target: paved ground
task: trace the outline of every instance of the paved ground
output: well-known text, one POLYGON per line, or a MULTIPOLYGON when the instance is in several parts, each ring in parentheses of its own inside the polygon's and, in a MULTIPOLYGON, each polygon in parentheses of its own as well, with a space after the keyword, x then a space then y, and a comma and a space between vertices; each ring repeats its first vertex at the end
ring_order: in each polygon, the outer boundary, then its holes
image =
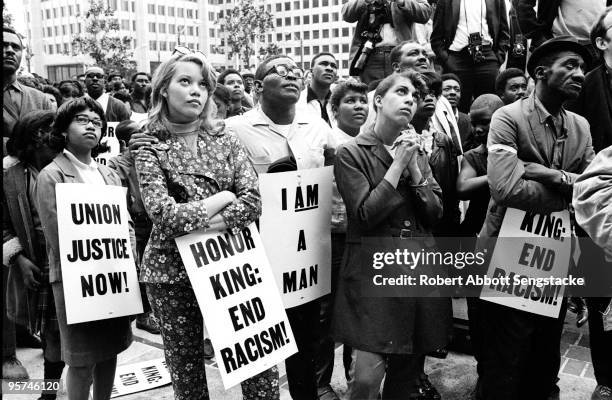
MULTIPOLYGON (((578 329, 574 327, 574 314, 568 314, 562 340, 562 364, 560 374, 561 400, 588 400, 595 386, 589 348, 588 331, 585 327, 578 329)), ((467 400, 476 380, 475 363, 471 356, 457 352, 451 352, 447 358, 443 360, 428 358, 426 368, 431 380, 441 393, 444 400, 467 400)), ((160 336, 147 333, 134 327, 135 341, 131 347, 119 356, 119 365, 161 358, 163 354, 160 336)), ((240 386, 224 391, 219 374, 213 359, 207 369, 210 396, 212 400, 241 399, 240 386)), ((28 370, 32 378, 42 378, 42 354, 40 350, 26 349, 18 349, 18 356, 28 370)), ((152 399, 169 400, 173 399, 172 387, 168 385, 160 388, 124 396, 123 400, 147 400, 152 399)), ((341 397, 345 399, 346 385, 341 365, 341 346, 336 351, 336 365, 331 384, 341 397)), ((284 369, 284 365, 280 365, 281 375, 281 400, 290 400, 284 369)), ((23 400, 38 399, 36 395, 5 395, 6 400, 23 400)), ((61 392, 57 399, 67 399, 66 392, 61 392)))

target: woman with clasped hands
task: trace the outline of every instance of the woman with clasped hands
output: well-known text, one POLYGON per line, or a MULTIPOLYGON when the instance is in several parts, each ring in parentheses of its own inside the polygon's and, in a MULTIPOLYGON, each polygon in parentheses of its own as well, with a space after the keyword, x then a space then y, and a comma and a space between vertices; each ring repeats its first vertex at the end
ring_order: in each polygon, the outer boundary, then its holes
POLYGON ((366 274, 362 274, 361 252, 362 240, 369 236, 374 237, 424 238, 425 243, 433 243, 430 227, 442 217, 441 189, 433 178, 426 154, 420 150, 418 137, 400 133, 408 127, 416 108, 416 97, 425 90, 425 83, 417 72, 408 71, 385 78, 374 93, 374 105, 377 115, 375 123, 354 139, 338 148, 334 171, 338 188, 346 205, 348 220, 346 249, 341 267, 332 328, 335 340, 353 347, 348 399, 376 399, 384 376, 383 399, 406 399, 419 393, 418 383, 426 352, 445 347, 449 338, 452 320, 450 299, 402 297, 370 297, 367 292, 366 274))
MULTIPOLYGON (((154 315, 159 319, 166 362, 171 375, 175 399, 209 399, 205 370, 203 320, 193 288, 189 280, 174 239, 179 236, 201 229, 237 232, 257 219, 262 211, 257 176, 244 148, 235 135, 224 129, 223 123, 213 120, 214 104, 212 97, 216 83, 214 70, 200 53, 175 54, 158 67, 152 80, 152 100, 146 129, 158 142, 140 148, 134 159, 144 206, 153 224, 151 235, 144 252, 139 279, 146 284, 146 290, 154 315)), ((278 370, 274 367, 242 383, 243 399, 279 399, 278 370)))

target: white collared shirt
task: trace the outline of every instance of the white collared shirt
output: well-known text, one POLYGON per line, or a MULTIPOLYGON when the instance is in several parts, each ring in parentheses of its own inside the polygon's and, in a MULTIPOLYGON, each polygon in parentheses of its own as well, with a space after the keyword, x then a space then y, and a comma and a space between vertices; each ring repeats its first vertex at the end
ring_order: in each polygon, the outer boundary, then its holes
POLYGON ((99 184, 104 185, 106 184, 103 177, 99 171, 97 163, 92 159, 91 164, 86 164, 80 161, 68 150, 64 149, 63 153, 70 161, 74 166, 84 183, 93 184, 99 184))
POLYGON ((99 103, 103 110, 105 114, 107 109, 110 95, 106 92, 104 92, 99 98, 95 99, 94 100, 99 103))
POLYGON ((487 9, 485 0, 460 0, 460 7, 458 24, 453 42, 449 48, 452 51, 460 51, 469 44, 469 33, 481 33, 483 37, 483 43, 493 43, 492 39, 489 33, 486 17, 487 13, 487 9))
POLYGON ((323 151, 327 148, 336 148, 336 143, 331 129, 324 120, 298 108, 293 122, 289 127, 277 125, 266 116, 259 106, 239 116, 232 117, 226 120, 226 127, 234 132, 244 145, 255 168, 258 173, 266 173, 269 165, 280 159, 291 155, 295 157, 298 169, 316 168, 324 166, 324 158, 323 151))

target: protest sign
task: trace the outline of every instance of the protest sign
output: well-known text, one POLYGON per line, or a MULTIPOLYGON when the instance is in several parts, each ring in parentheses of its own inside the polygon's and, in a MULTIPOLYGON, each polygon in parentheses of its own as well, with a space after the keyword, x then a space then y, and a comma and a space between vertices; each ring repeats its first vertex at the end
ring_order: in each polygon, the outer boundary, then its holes
POLYGON ((482 288, 481 299, 525 311, 554 318, 558 318, 565 286, 552 283, 567 277, 571 253, 571 230, 569 212, 564 211, 547 214, 537 214, 508 207, 491 258, 487 276, 498 281, 482 288))
POLYGON ((227 389, 283 361, 298 350, 260 237, 254 223, 235 234, 224 232, 195 232, 175 239, 210 335, 224 386, 227 389))
POLYGON ((110 146, 110 150, 107 152, 99 154, 95 159, 95 161, 103 165, 107 165, 109 159, 116 156, 120 154, 120 145, 115 133, 116 128, 119 122, 107 122, 107 127, 106 134, 102 137, 101 142, 110 146))
POLYGON ((332 181, 333 167, 320 168, 260 175, 260 190, 262 198, 262 215, 260 219, 261 236, 286 308, 291 308, 318 298, 329 293, 331 289, 331 235, 330 231, 331 215, 332 181))
POLYGON ((57 216, 60 258, 68 324, 99 320, 143 313, 139 287, 130 239, 125 188, 118 186, 75 183, 57 183, 56 188, 57 216))
POLYGON ((149 390, 158 387, 166 385, 171 383, 171 377, 164 358, 163 358, 126 365, 117 366, 111 394, 111 398, 113 398, 129 394, 149 390))

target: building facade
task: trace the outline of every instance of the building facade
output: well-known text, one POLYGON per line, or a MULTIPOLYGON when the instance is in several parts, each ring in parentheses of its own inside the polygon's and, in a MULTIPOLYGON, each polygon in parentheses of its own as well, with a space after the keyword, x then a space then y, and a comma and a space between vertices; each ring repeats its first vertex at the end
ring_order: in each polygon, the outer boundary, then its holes
MULTIPOLYGON (((245 69, 238 57, 229 58, 230 51, 227 45, 227 33, 223 28, 224 16, 237 4, 237 0, 115 0, 106 0, 109 7, 113 9, 120 26, 120 35, 132 38, 131 47, 138 70, 150 72, 161 62, 169 57, 176 46, 181 45, 200 51, 207 55, 214 66, 220 69, 227 67, 245 69)), ((340 75, 348 75, 349 61, 349 46, 355 25, 342 21, 341 10, 341 0, 259 0, 258 4, 264 6, 273 16, 274 27, 264 37, 264 42, 257 44, 257 50, 273 43, 280 47, 281 51, 293 57, 298 64, 307 70, 310 66, 310 58, 320 52, 330 52, 338 56, 340 75)), ((30 70, 55 81, 71 78, 83 72, 87 66, 93 64, 93 60, 87 55, 72 55, 72 37, 83 32, 85 28, 82 16, 89 7, 89 0, 25 0, 26 39, 31 49, 32 56, 29 62, 30 70)), ((251 67, 256 65, 261 56, 251 58, 251 67)))

